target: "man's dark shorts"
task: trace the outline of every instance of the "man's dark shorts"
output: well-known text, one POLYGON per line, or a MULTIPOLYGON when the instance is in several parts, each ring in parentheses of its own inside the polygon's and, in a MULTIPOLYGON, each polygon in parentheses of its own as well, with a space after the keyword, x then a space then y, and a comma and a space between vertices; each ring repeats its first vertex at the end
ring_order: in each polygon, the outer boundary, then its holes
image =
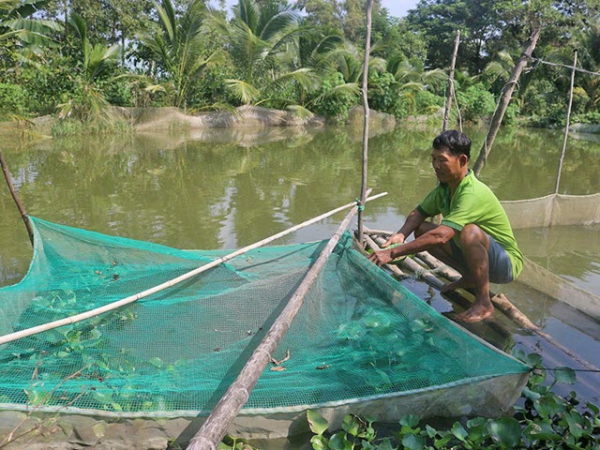
MULTIPOLYGON (((512 265, 507 253, 503 247, 494 240, 492 236, 488 235, 490 242, 488 252, 489 278, 490 283, 503 284, 513 281, 513 276, 512 265)), ((466 267, 466 263, 462 251, 452 238, 450 242, 453 254, 454 257, 462 262, 466 267)))

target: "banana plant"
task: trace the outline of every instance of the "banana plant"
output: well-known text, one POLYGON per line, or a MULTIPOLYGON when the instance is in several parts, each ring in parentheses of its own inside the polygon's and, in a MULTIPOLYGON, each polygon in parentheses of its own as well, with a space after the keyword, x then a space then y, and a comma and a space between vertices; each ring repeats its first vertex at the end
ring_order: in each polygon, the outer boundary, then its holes
POLYGON ((48 3, 48 0, 0 0, 0 43, 12 39, 17 39, 22 47, 33 48, 38 49, 53 42, 51 35, 54 32, 62 30, 62 26, 56 22, 34 18, 33 14, 48 3))

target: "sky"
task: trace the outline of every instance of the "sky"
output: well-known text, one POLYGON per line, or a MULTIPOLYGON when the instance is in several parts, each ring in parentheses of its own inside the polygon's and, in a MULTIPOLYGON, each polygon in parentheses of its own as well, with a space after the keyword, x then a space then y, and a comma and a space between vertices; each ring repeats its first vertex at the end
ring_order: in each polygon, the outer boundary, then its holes
MULTIPOLYGON (((418 3, 419 0, 381 0, 381 5, 388 10, 391 16, 398 17, 404 17, 409 9, 414 9, 418 3)), ((237 0, 226 0, 227 10, 229 11, 232 5, 237 3, 237 0)), ((212 1, 213 5, 218 2, 212 1)))
POLYGON ((406 16, 408 10, 416 8, 419 0, 381 0, 381 5, 388 10, 391 16, 398 17, 402 17, 406 16))

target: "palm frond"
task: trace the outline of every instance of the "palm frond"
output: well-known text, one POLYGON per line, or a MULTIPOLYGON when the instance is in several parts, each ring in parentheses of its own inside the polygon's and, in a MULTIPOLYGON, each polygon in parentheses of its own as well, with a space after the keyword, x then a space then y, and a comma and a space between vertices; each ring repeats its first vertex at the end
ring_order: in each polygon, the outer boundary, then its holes
POLYGON ((242 103, 246 104, 250 104, 260 98, 260 91, 256 88, 250 84, 243 80, 227 79, 225 82, 228 88, 242 103))

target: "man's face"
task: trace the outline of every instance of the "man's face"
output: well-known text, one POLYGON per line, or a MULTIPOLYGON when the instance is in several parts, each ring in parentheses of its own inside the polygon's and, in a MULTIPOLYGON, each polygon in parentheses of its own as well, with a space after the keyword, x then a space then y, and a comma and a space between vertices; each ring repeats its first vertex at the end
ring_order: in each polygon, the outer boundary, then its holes
POLYGON ((448 149, 444 148, 440 150, 434 149, 432 151, 432 165, 438 179, 441 183, 449 183, 453 181, 462 179, 464 176, 464 168, 467 162, 467 158, 466 155, 454 156, 448 149))

